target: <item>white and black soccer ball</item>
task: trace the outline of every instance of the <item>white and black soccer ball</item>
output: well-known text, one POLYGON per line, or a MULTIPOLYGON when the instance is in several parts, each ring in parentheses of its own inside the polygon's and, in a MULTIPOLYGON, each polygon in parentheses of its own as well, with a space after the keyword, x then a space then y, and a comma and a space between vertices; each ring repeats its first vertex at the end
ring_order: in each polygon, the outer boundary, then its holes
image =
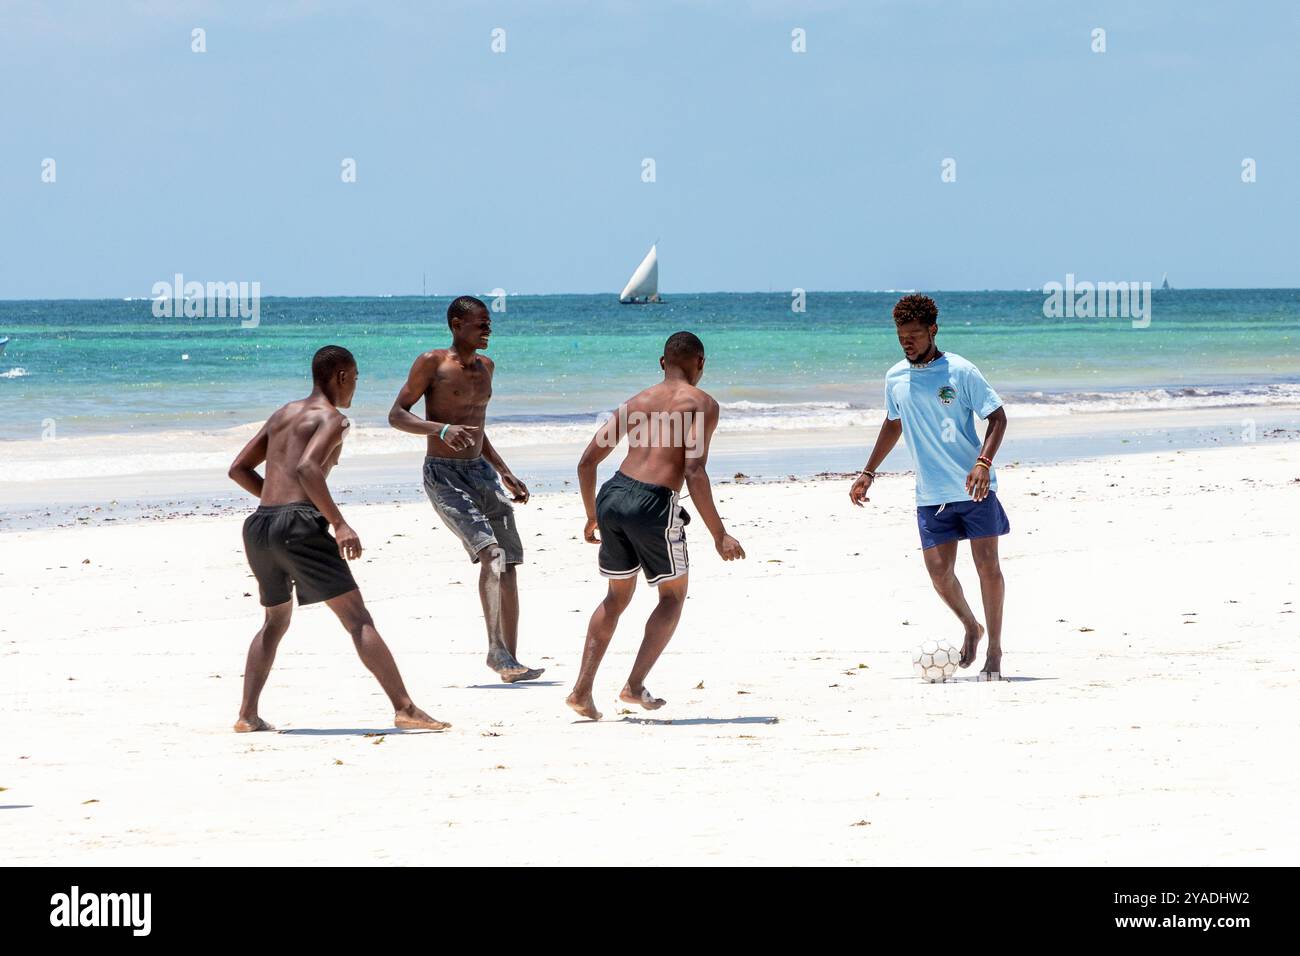
POLYGON ((942 639, 925 641, 914 651, 913 658, 915 672, 921 679, 930 683, 943 682, 954 675, 958 667, 960 659, 960 650, 942 639))

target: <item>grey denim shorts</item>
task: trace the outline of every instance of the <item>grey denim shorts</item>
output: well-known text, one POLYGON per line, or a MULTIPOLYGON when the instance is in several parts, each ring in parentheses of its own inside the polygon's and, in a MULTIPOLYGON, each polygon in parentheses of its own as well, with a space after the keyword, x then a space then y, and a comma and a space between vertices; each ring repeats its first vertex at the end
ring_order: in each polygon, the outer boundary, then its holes
POLYGON ((517 529, 512 502, 502 487, 496 470, 481 456, 470 459, 443 458, 426 456, 423 470, 423 486, 436 512, 461 541, 472 561, 477 562, 484 547, 494 544, 503 549, 508 566, 523 563, 522 543, 517 529))

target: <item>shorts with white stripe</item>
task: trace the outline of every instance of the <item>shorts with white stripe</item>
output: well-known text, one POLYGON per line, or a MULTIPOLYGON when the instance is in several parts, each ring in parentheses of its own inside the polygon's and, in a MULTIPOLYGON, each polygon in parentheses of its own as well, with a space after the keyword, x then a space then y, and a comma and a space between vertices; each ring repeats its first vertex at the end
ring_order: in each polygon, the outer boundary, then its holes
POLYGON ((610 578, 629 578, 642 570, 648 583, 656 585, 687 575, 688 559, 684 527, 690 516, 678 505, 678 493, 668 488, 632 479, 621 472, 615 473, 600 489, 596 502, 596 514, 601 541, 599 560, 601 575, 610 578))

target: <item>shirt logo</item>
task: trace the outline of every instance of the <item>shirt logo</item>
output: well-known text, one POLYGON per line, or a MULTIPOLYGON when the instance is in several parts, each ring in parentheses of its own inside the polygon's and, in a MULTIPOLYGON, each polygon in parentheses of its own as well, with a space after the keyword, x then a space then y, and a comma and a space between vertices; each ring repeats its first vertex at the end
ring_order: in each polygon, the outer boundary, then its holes
POLYGON ((952 404, 956 398, 957 394, 954 388, 948 384, 939 388, 938 393, 938 397, 941 403, 946 406, 952 404))

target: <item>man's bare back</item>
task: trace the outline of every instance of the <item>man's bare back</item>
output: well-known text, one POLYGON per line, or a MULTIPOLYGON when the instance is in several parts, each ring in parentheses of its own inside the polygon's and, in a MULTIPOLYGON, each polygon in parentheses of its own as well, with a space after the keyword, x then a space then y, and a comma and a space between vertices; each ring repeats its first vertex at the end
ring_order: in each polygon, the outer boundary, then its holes
POLYGON ((326 400, 309 398, 288 403, 272 414, 264 427, 266 438, 265 478, 260 499, 263 505, 278 505, 311 499, 302 482, 299 467, 308 446, 319 433, 324 433, 319 440, 329 445, 321 467, 322 476, 326 477, 339 460, 343 437, 350 423, 343 414, 326 400))
POLYGON ((630 478, 673 489, 682 488, 688 456, 699 453, 705 441, 705 422, 711 419, 716 421, 719 409, 717 401, 698 387, 681 380, 660 382, 635 395, 622 405, 615 416, 626 416, 626 424, 613 423, 628 439, 628 452, 619 470, 630 478))

